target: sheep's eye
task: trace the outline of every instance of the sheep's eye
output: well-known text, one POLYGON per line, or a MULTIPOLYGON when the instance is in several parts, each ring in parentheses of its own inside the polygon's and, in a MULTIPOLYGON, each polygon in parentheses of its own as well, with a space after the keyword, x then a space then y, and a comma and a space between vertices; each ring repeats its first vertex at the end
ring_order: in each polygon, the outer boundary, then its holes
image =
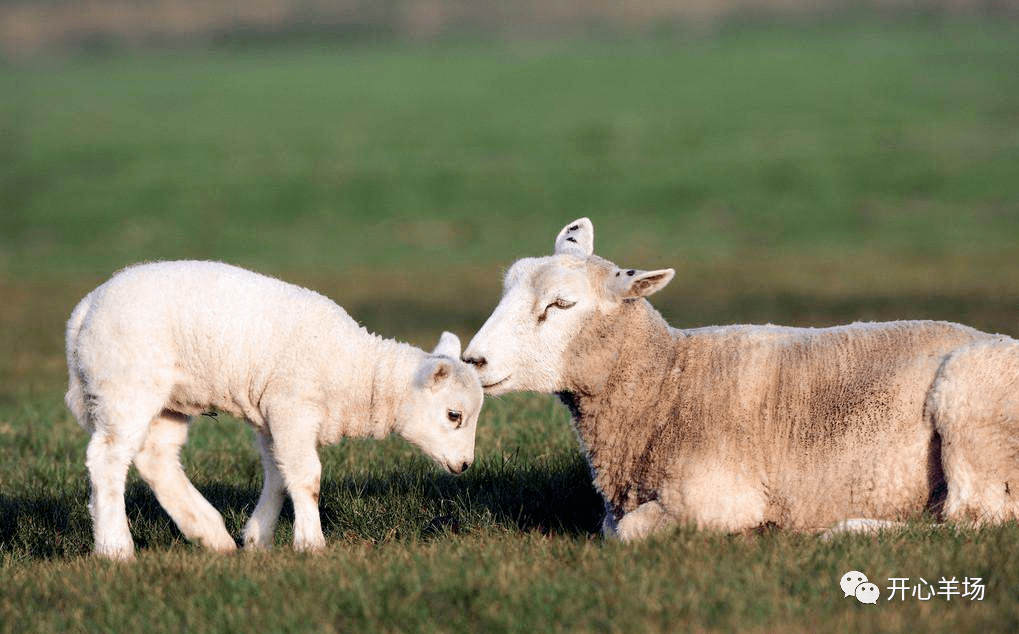
POLYGON ((541 323, 547 319, 548 311, 553 308, 566 309, 573 307, 577 302, 569 301, 558 297, 553 301, 546 305, 545 309, 538 318, 538 322, 541 323))
POLYGON ((462 424, 462 412, 457 410, 447 410, 447 418, 452 422, 458 427, 462 424))
POLYGON ((546 305, 545 312, 552 308, 567 309, 573 307, 576 303, 575 301, 571 301, 558 297, 555 300, 546 305))

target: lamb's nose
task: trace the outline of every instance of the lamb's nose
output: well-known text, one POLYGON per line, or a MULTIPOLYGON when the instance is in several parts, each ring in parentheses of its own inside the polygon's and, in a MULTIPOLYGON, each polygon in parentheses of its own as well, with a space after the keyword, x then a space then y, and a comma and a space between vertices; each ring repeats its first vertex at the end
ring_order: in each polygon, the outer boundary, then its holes
POLYGON ((446 463, 446 467, 450 473, 456 475, 460 475, 469 468, 471 462, 465 461, 458 466, 454 463, 446 463))
POLYGON ((471 356, 464 354, 461 358, 464 362, 472 365, 479 369, 483 368, 487 364, 487 360, 482 356, 471 356))

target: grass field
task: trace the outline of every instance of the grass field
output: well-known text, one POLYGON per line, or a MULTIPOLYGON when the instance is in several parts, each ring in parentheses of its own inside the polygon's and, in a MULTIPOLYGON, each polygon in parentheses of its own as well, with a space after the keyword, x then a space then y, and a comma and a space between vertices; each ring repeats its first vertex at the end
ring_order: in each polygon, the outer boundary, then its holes
MULTIPOLYGON (((186 543, 145 486, 131 473, 127 502, 139 560, 122 566, 92 559, 83 450, 87 439, 64 407, 63 323, 77 299, 119 267, 140 260, 192 257, 231 261, 319 289, 372 329, 430 348, 443 328, 469 339, 498 300, 500 273, 515 257, 547 253, 561 225, 584 214, 595 220, 597 252, 627 266, 678 268, 677 278, 654 302, 675 326, 749 321, 821 326, 859 319, 941 318, 1018 336, 1019 323, 1019 24, 975 19, 728 27, 708 33, 670 33, 647 39, 457 42, 430 45, 245 47, 54 59, 0 68, 0 632, 195 631, 426 631, 473 632, 589 631, 909 632, 1013 631, 1019 622, 1019 526, 964 530, 919 524, 882 537, 850 536, 827 542, 778 530, 727 536, 684 529, 633 546, 601 542, 599 506, 564 410, 549 396, 517 395, 487 401, 479 426, 476 464, 459 479, 443 474, 402 441, 347 441, 323 451, 322 519, 329 548, 318 557, 289 550, 292 514, 285 510, 273 553, 218 557, 186 543), (940 578, 981 578, 984 600, 887 598, 892 577, 938 585, 940 578), (883 591, 877 606, 844 598, 837 581, 848 570, 863 570, 883 591)), ((257 500, 261 479, 258 455, 242 422, 198 419, 184 457, 187 472, 237 534, 257 500)))

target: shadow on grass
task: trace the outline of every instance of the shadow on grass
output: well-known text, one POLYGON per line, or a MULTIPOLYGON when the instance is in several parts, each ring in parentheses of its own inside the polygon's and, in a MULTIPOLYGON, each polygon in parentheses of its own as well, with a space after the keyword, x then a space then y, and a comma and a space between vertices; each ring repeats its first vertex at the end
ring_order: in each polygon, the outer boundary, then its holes
POLYGON ((91 525, 85 501, 68 496, 58 497, 18 497, 0 493, 0 557, 17 560, 28 559, 50 559, 86 555, 91 549, 91 525))
MULTIPOLYGON (((588 537, 599 530, 603 505, 591 483, 588 468, 579 455, 561 454, 548 459, 520 464, 513 455, 481 460, 459 478, 439 472, 424 459, 401 466, 323 480, 320 510, 326 541, 384 541, 431 538, 486 528, 588 537)), ((87 494, 81 486, 64 495, 15 496, 0 493, 0 559, 9 561, 58 559, 85 556, 92 552, 92 526, 87 507, 87 494)), ((138 550, 182 546, 188 543, 145 484, 133 477, 127 488, 126 506, 135 546, 138 550)), ((258 488, 212 483, 195 483, 204 496, 224 516, 228 530, 237 540, 259 496, 258 488)), ((276 536, 278 546, 287 548, 292 538, 293 511, 287 499, 276 536)))
MULTIPOLYGON (((344 499, 361 507, 385 509, 396 499, 416 502, 411 514, 402 523, 397 516, 391 524, 417 527, 416 535, 427 539, 444 532, 456 532, 491 527, 527 532, 584 536, 596 534, 600 529, 604 507, 600 497, 593 487, 588 466, 580 455, 564 453, 534 462, 518 463, 516 454, 497 456, 477 462, 460 477, 439 473, 422 461, 410 469, 375 475, 348 477, 324 485, 322 498, 324 505, 342 504, 344 499)), ((329 528, 325 514, 330 509, 324 508, 323 522, 325 530, 329 528)), ((366 536, 374 531, 365 526, 362 531, 366 536)), ((337 521, 336 529, 345 522, 337 521)))

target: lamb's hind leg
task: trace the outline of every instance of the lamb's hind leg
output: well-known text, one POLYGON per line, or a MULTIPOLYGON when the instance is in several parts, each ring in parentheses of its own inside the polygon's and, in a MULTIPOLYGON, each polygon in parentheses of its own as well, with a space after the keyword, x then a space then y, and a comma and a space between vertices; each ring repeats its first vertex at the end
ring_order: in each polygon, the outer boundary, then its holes
POLYGON ((943 511, 945 519, 966 522, 997 522, 1019 518, 1019 343, 1003 337, 970 345, 955 352, 945 361, 932 388, 927 404, 928 413, 941 440, 942 466, 948 489, 943 511))
POLYGON ((86 465, 90 475, 91 486, 89 509, 93 524, 94 553, 105 558, 127 560, 133 558, 133 543, 128 524, 124 499, 126 478, 131 459, 131 449, 121 445, 116 436, 98 430, 91 436, 86 453, 86 465))
POLYGON ((216 551, 230 552, 236 548, 235 542, 226 529, 222 517, 191 483, 184 472, 180 460, 180 450, 187 439, 189 420, 186 416, 164 410, 152 420, 142 450, 135 458, 135 464, 140 474, 152 489, 157 499, 186 537, 216 551))
POLYGON ((91 487, 89 509, 92 520, 96 555, 113 559, 129 560, 133 558, 134 549, 125 508, 125 490, 127 473, 132 460, 139 451, 147 432, 149 415, 136 413, 144 410, 145 398, 116 400, 96 398, 89 416, 89 427, 94 430, 86 450, 86 466, 89 472, 91 487))

